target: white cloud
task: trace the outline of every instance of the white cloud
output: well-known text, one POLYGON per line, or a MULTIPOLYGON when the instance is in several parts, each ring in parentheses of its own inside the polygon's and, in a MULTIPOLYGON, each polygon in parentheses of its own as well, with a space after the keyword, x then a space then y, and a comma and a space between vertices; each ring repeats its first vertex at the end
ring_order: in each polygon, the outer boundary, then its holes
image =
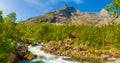
POLYGON ((41 2, 40 4, 39 0, 23 0, 26 2, 33 5, 41 6, 41 2))
POLYGON ((53 5, 51 4, 57 4, 63 2, 73 2, 79 4, 83 3, 83 0, 48 0, 44 1, 40 0, 23 0, 26 2, 33 5, 40 6, 45 6, 49 4, 53 5))
POLYGON ((51 6, 57 5, 61 3, 65 3, 72 2, 79 4, 83 3, 83 1, 81 0, 44 0, 46 1, 42 0, 24 0, 24 1, 34 8, 38 9, 39 10, 45 10, 41 12, 45 13, 53 9, 54 8, 50 6, 53 5, 51 6))
POLYGON ((9 7, 5 2, 1 1, 0 4, 0 10, 8 10, 9 7))
POLYGON ((48 0, 44 1, 36 0, 24 0, 24 1, 34 8, 38 9, 39 10, 43 13, 45 13, 53 9, 52 8, 52 7, 49 5, 57 3, 59 1, 55 0, 48 0))
POLYGON ((4 11, 3 12, 3 16, 4 16, 10 12, 12 12, 13 7, 8 3, 7 4, 6 0, 1 0, 0 3, 0 10, 4 11))

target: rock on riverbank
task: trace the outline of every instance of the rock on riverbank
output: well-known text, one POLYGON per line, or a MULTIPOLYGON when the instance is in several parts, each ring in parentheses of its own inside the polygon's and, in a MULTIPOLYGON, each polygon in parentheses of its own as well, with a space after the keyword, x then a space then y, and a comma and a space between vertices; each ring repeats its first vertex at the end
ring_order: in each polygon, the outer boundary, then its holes
POLYGON ((75 45, 74 42, 73 43, 70 39, 66 39, 63 41, 58 42, 52 41, 51 41, 47 43, 45 43, 41 49, 42 50, 46 51, 46 52, 61 56, 68 56, 75 59, 82 61, 103 61, 101 62, 108 61, 114 61, 114 59, 108 60, 111 58, 116 58, 120 57, 120 50, 119 50, 115 48, 109 49, 110 50, 105 50, 101 49, 99 50, 95 49, 97 50, 89 48, 87 45, 79 44, 81 45, 75 45))
POLYGON ((29 52, 31 51, 28 51, 28 45, 30 45, 34 46, 38 44, 39 43, 37 43, 30 41, 19 41, 21 42, 16 42, 14 49, 10 54, 10 59, 9 57, 10 63, 17 63, 19 57, 19 59, 22 59, 27 60, 31 60, 36 57, 36 56, 29 52))

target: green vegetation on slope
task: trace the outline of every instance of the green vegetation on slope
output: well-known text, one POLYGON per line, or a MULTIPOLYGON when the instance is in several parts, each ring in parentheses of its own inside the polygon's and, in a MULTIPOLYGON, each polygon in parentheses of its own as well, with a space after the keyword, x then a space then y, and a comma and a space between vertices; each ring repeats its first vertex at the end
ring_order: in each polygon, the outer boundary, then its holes
POLYGON ((16 24, 12 21, 8 19, 4 19, 4 22, 0 22, 0 46, 3 46, 1 47, 0 48, 0 62, 1 62, 5 61, 2 59, 6 59, 6 58, 13 47, 14 42, 16 42, 20 40, 27 40, 43 42, 54 41, 61 41, 67 38, 69 38, 73 40, 77 45, 84 44, 88 45, 90 48, 99 49, 106 49, 115 48, 120 49, 120 24, 117 24, 113 23, 109 25, 105 25, 100 27, 96 26, 92 26, 78 25, 58 25, 47 23, 26 24, 22 22, 21 22, 17 24, 16 24))
MULTIPOLYGON (((11 13, 9 14, 4 18, 3 19, 2 12, 1 10, 0 12, 0 63, 8 63, 9 58, 9 54, 13 49, 15 41, 16 42, 22 40, 28 40, 37 41, 41 42, 41 41, 45 42, 52 41, 62 41, 67 38, 69 38, 73 40, 75 44, 79 45, 81 44, 85 44, 89 46, 90 48, 97 49, 106 49, 115 48, 120 49, 120 24, 117 24, 113 23, 108 25, 100 26, 102 27, 94 26, 77 25, 58 25, 47 23, 38 23, 30 24, 26 24, 22 22, 17 23, 14 23, 16 19, 16 15, 15 13, 11 13)), ((114 6, 114 8, 120 8, 119 2, 118 0, 114 0, 112 4, 108 5, 108 9, 112 6, 114 6)))
POLYGON ((2 11, 0 11, 0 63, 8 63, 9 57, 8 57, 10 52, 12 51, 14 44, 14 43, 16 39, 14 38, 16 38, 15 29, 16 24, 11 20, 9 19, 13 17, 13 16, 16 17, 13 15, 9 14, 7 14, 12 16, 10 17, 5 17, 5 20, 2 16, 2 11))
POLYGON ((115 47, 116 48, 120 49, 120 44, 119 46, 120 40, 120 24, 118 24, 112 23, 112 24, 99 27, 97 26, 93 26, 77 25, 58 25, 46 23, 28 24, 30 25, 22 24, 23 23, 19 24, 16 27, 16 31, 19 33, 17 34, 19 37, 19 39, 25 40, 40 41, 46 42, 49 41, 59 41, 63 40, 67 38, 70 38, 79 45, 80 44, 86 44, 90 46, 88 47, 99 49, 103 48, 107 49, 115 47))
POLYGON ((108 4, 106 7, 106 9, 115 8, 120 8, 120 0, 113 0, 112 3, 108 4))
POLYGON ((120 49, 120 24, 116 24, 114 23, 112 24, 99 27, 97 26, 93 26, 77 25, 57 25, 48 23, 44 23, 30 24, 29 25, 27 24, 22 23, 22 22, 17 24, 10 22, 6 22, 8 23, 0 23, 0 46, 3 46, 1 47, 0 48, 0 54, 1 52, 0 59, 1 59, 0 62, 7 57, 7 54, 12 50, 10 49, 14 46, 12 45, 15 41, 24 40, 29 40, 42 42, 55 41, 61 41, 67 38, 73 39, 72 40, 73 42, 78 45, 83 44, 85 44, 89 46, 90 48, 95 49, 106 49, 115 48, 120 49))
POLYGON ((118 16, 119 14, 120 16, 120 0, 113 0, 110 4, 106 5, 105 8, 106 9, 111 12, 109 13, 114 16, 113 17, 117 18, 118 16))

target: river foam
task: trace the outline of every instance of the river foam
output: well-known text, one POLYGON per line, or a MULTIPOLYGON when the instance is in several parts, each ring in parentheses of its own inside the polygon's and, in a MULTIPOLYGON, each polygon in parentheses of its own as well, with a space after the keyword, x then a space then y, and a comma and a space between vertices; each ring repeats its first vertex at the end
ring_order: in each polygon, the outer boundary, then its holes
MULTIPOLYGON (((41 47, 42 47, 42 44, 39 44, 38 46, 32 46, 30 45, 30 46, 28 46, 28 51, 30 51, 32 54, 36 55, 37 57, 30 61, 26 61, 26 60, 19 60, 18 63, 93 63, 93 62, 78 62, 78 61, 65 60, 65 59, 69 59, 70 57, 66 57, 66 56, 56 56, 56 55, 52 55, 53 54, 45 53, 44 51, 40 50, 41 47)), ((114 62, 106 62, 106 63, 120 63, 120 58, 117 58, 117 59, 116 58, 114 62)), ((95 61, 94 63, 96 63, 95 61)), ((98 63, 98 62, 97 63, 98 63)))
POLYGON ((28 46, 28 49, 32 54, 37 55, 37 58, 34 59, 30 62, 34 62, 41 61, 41 63, 43 62, 44 63, 81 63, 76 61, 65 60, 62 58, 68 58, 70 57, 62 56, 58 56, 47 53, 46 53, 43 51, 39 49, 43 46, 30 46, 32 45, 28 46), (40 57, 42 58, 39 58, 40 57))

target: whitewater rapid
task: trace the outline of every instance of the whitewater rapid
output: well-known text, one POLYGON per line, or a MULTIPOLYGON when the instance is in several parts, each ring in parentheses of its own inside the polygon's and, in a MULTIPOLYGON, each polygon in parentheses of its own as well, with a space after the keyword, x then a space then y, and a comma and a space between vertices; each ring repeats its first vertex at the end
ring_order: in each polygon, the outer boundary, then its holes
POLYGON ((34 62, 41 61, 41 63, 43 62, 44 63, 79 63, 81 62, 67 60, 64 60, 64 58, 68 58, 70 57, 62 56, 58 56, 47 53, 46 53, 43 51, 39 49, 43 46, 28 46, 28 49, 32 54, 37 55, 37 58, 32 60, 31 62, 34 62))
MULTIPOLYGON (((42 46, 42 44, 39 44, 38 46, 32 46, 30 45, 28 46, 28 51, 30 51, 32 54, 36 55, 37 57, 30 61, 26 61, 26 60, 19 60, 18 63, 93 63, 93 62, 78 62, 78 61, 73 61, 73 60, 65 60, 65 59, 69 59, 70 57, 66 57, 66 56, 56 56, 56 55, 52 55, 53 54, 45 53, 44 51, 40 50, 42 46)), ((116 59, 114 62, 106 62, 106 63, 120 63, 120 58, 116 59)), ((96 63, 95 61, 94 63, 96 63)), ((98 63, 98 62, 97 63, 98 63)))

